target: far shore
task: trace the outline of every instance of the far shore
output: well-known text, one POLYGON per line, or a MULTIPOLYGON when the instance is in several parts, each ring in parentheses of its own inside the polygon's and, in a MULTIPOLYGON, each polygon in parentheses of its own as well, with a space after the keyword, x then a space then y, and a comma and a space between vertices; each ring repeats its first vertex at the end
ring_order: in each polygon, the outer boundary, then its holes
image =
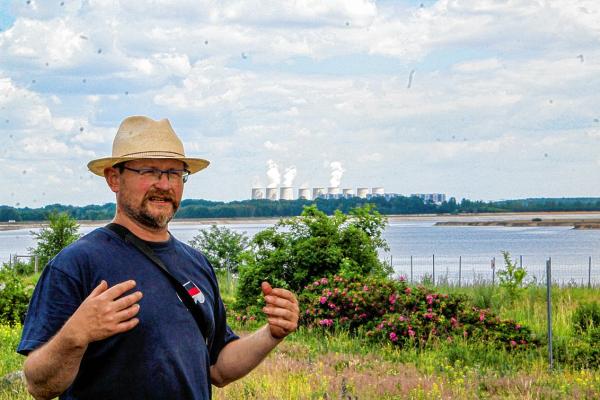
MULTIPOLYGON (((507 226, 512 227, 535 226, 571 226, 578 229, 600 229, 600 212, 548 212, 516 213, 495 213, 461 214, 452 215, 448 214, 422 214, 400 215, 387 215, 388 221, 392 223, 415 222, 430 222, 435 225, 458 226, 507 226)), ((210 225, 215 224, 219 225, 240 224, 274 224, 284 217, 275 217, 271 218, 229 218, 207 219, 174 219, 170 225, 210 225)), ((25 222, 0 222, 0 231, 41 228, 48 225, 48 221, 29 221, 25 222)), ((109 220, 82 220, 77 222, 82 226, 102 226, 110 222, 109 220)))

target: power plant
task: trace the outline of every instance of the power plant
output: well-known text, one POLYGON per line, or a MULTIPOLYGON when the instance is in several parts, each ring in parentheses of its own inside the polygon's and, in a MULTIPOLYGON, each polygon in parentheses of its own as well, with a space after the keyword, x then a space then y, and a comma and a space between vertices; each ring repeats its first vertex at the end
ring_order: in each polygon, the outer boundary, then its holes
POLYGON ((285 186, 279 188, 275 187, 261 188, 258 187, 252 188, 252 200, 259 200, 263 199, 274 200, 294 200, 298 199, 313 200, 319 198, 327 199, 350 198, 355 196, 361 198, 382 197, 386 195, 383 187, 375 187, 371 188, 361 187, 356 189, 356 196, 353 188, 328 187, 300 188, 297 191, 297 197, 294 197, 294 187, 285 186))

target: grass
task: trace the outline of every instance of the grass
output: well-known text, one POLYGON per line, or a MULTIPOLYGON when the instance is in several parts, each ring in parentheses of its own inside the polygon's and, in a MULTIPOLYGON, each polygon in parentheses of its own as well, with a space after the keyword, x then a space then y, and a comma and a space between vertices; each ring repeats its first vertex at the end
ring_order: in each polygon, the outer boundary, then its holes
MULTIPOLYGON (((227 399, 430 399, 600 399, 600 370, 579 369, 558 363, 553 371, 549 371, 545 347, 525 352, 509 352, 478 343, 457 340, 450 343, 441 341, 426 349, 403 349, 387 344, 374 344, 343 331, 335 333, 301 328, 281 344, 259 367, 244 378, 221 389, 213 389, 214 399, 227 399)), ((532 328, 535 333, 544 336, 546 332, 545 289, 534 287, 524 290, 517 299, 508 299, 499 288, 438 288, 442 292, 463 292, 479 301, 488 302, 490 307, 504 318, 511 318, 532 328)), ((600 289, 564 288, 553 288, 553 316, 555 337, 567 344, 563 347, 567 352, 574 335, 571 325, 571 318, 578 304, 600 300, 600 289)), ((0 377, 21 368, 23 358, 14 352, 19 339, 21 327, 0 326, 0 377)), ((0 399, 29 399, 21 384, 4 382, 0 378, 0 399)), ((243 335, 261 326, 258 322, 242 325, 236 321, 230 321, 233 328, 243 335)), ((226 303, 233 301, 235 286, 221 279, 221 286, 226 303)))

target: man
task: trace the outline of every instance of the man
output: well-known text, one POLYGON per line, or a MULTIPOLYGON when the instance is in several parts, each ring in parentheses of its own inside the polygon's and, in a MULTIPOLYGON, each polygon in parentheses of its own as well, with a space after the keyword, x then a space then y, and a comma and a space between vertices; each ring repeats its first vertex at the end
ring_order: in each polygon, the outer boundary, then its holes
POLYGON ((123 121, 114 140, 112 157, 90 161, 88 167, 93 173, 105 177, 109 187, 116 195, 116 212, 113 223, 124 227, 144 242, 194 298, 208 326, 205 337, 169 280, 143 253, 115 232, 105 227, 96 229, 59 253, 46 267, 36 287, 25 322, 18 351, 26 356, 24 372, 29 392, 37 399, 48 399, 58 395, 65 399, 204 399, 211 398, 211 384, 221 387, 243 376, 257 366, 282 339, 297 328, 299 311, 296 299, 290 291, 272 288, 266 281, 262 285, 268 323, 253 334, 239 339, 227 325, 214 271, 202 254, 174 238, 168 231, 168 224, 179 206, 187 176, 208 167, 208 160, 185 157, 183 146, 167 120, 155 121, 145 117, 134 116, 123 121))

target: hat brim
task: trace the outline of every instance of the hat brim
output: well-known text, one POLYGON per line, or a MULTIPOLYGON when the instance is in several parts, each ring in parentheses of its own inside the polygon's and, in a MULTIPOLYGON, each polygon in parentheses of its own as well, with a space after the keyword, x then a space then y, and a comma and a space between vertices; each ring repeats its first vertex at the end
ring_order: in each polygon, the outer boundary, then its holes
MULTIPOLYGON (((134 158, 132 157, 110 157, 90 161, 87 165, 88 169, 93 173, 104 178, 104 170, 122 162, 130 161, 140 159, 139 157, 134 158)), ((149 157, 147 158, 178 160, 184 162, 191 174, 198 172, 206 168, 210 163, 209 161, 197 158, 175 157, 149 157)))

